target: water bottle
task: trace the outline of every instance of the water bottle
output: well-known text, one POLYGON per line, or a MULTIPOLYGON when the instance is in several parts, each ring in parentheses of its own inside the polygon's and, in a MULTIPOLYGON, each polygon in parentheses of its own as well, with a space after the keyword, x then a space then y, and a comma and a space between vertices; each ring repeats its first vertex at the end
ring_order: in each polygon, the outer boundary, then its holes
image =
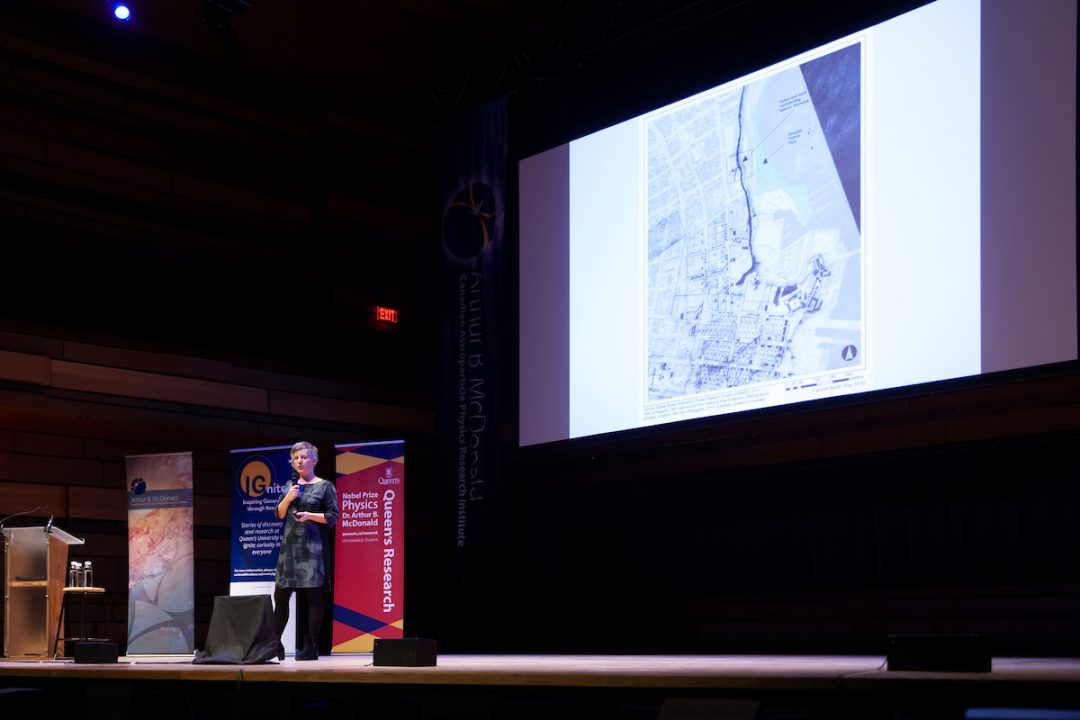
POLYGON ((73 581, 71 584, 72 587, 82 587, 84 584, 83 566, 81 562, 76 561, 72 562, 73 576, 73 581))
POLYGON ((93 587, 93 569, 91 561, 89 560, 85 562, 83 574, 83 587, 93 587))
POLYGON ((74 560, 69 563, 68 587, 75 587, 77 582, 78 576, 78 572, 76 568, 77 564, 74 560))

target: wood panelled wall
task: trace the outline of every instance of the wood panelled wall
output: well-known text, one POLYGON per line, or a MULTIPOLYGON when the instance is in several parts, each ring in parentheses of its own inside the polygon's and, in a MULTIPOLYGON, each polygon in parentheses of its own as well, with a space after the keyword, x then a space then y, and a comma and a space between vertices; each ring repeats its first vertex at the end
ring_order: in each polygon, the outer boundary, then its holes
MULTIPOLYGON (((390 122, 342 115, 302 89, 281 87, 168 50, 134 34, 95 36, 76 24, 34 22, 11 4, 0 7, 0 422, 0 515, 47 503, 62 527, 88 539, 74 556, 93 560, 113 613, 113 638, 123 636, 126 595, 125 454, 194 451, 198 635, 204 635, 211 599, 227 586, 228 449, 309 439, 327 451, 334 442, 403 435, 410 446, 410 527, 410 584, 420 635, 436 636, 448 650, 654 651, 869 650, 884 631, 996 628, 1035 641, 1015 648, 1061 650, 1080 625, 1078 578, 1070 548, 1079 546, 1080 494, 1053 471, 1075 472, 1080 428, 1080 378, 1072 374, 886 398, 831 410, 799 411, 537 452, 508 450, 496 530, 465 581, 441 564, 437 486, 438 223, 432 212, 436 156, 416 117, 390 122), (397 306, 403 323, 392 333, 371 324, 368 310, 373 303, 397 306), (985 542, 985 555, 958 530, 985 542)), ((98 633, 105 617, 91 604, 98 633)))
POLYGON ((798 652, 883 653, 887 634, 980 632, 990 635, 997 655, 1074 655, 1080 652, 1080 423, 1080 375, 1014 378, 982 387, 940 386, 936 392, 866 401, 857 405, 715 422, 664 434, 589 443, 576 448, 526 450, 513 457, 503 553, 508 558, 506 583, 509 611, 501 623, 506 637, 535 651, 622 652, 798 652))
MULTIPOLYGON (((46 504, 60 526, 87 540, 72 557, 94 561, 97 582, 107 588, 114 640, 125 637, 127 548, 124 456, 137 453, 194 451, 197 633, 201 645, 213 595, 228 591, 229 449, 310 439, 324 450, 323 473, 333 474, 332 443, 405 436, 416 477, 430 476, 436 373, 431 370, 438 338, 430 309, 435 291, 437 225, 430 209, 436 162, 425 131, 416 119, 379 120, 342 115, 308 91, 247 75, 232 64, 186 55, 151 40, 34 6, 0 6, 0 258, 6 279, 0 284, 0 516, 46 504), (372 322, 372 304, 397 306, 402 322, 394 329, 372 322)), ((103 636, 104 611, 93 601, 90 610, 95 633, 103 636)), ((411 517, 423 528, 423 503, 411 517)))
MULTIPOLYGON (((356 385, 249 369, 220 361, 136 351, 20 333, 0 332, 0 517, 40 506, 48 507, 14 523, 38 522, 52 513, 58 525, 87 541, 73 548, 72 559, 94 561, 96 584, 106 587, 111 629, 101 603, 88 604, 94 633, 124 641, 127 606, 127 500, 124 457, 133 454, 187 451, 194 452, 194 504, 198 643, 203 641, 214 594, 227 594, 231 489, 229 449, 310 440, 323 450, 322 474, 333 476, 333 443, 390 437, 407 437, 418 481, 426 472, 435 422, 431 408, 367 401, 365 389, 356 385)), ((418 501, 415 528, 424 527, 423 503, 418 501)), ((79 621, 78 612, 68 618, 69 624, 79 621)))
POLYGON ((437 294, 438 230, 432 201, 437 164, 427 130, 417 118, 375 121, 342 115, 305 90, 273 85, 227 64, 212 64, 115 29, 34 23, 0 8, 0 230, 7 276, 0 288, 0 317, 62 328, 67 339, 87 330, 120 337, 148 348, 187 355, 244 357, 247 364, 312 376, 368 374, 377 386, 432 394, 435 380, 428 366, 438 337, 430 308, 437 294), (375 304, 399 308, 400 324, 391 328, 374 323, 375 304), (296 333, 301 326, 311 333, 301 340, 296 333))

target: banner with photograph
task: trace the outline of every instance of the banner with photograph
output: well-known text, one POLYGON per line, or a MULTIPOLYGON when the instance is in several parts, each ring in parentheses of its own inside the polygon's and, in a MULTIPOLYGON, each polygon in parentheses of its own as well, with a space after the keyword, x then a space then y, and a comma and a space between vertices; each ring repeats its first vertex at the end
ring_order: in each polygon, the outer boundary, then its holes
POLYGON ((126 473, 128 492, 128 525, 129 547, 128 589, 129 595, 127 655, 178 655, 194 653, 194 573, 192 453, 184 453, 126 456, 126 473))
POLYGON ((376 638, 403 638, 404 627, 404 440, 336 446, 337 488, 340 515, 335 540, 335 591, 332 648, 333 653, 372 652, 376 638))

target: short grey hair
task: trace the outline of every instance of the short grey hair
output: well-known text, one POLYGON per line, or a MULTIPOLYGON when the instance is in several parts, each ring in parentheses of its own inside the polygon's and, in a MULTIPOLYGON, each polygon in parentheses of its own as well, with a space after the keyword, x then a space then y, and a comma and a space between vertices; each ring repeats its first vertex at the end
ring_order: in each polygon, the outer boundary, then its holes
POLYGON ((317 447, 310 443, 305 441, 300 441, 293 445, 290 450, 290 459, 297 453, 302 450, 306 450, 316 463, 319 461, 319 453, 317 447))

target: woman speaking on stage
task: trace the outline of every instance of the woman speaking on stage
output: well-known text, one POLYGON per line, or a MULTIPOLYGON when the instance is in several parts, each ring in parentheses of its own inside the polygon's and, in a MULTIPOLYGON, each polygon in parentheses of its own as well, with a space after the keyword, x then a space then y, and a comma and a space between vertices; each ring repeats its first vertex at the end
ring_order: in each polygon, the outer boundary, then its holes
POLYGON ((309 442, 297 442, 290 450, 291 464, 295 471, 294 481, 277 505, 277 518, 286 520, 276 568, 274 600, 275 625, 279 637, 278 658, 284 660, 284 649, 280 640, 289 619, 289 601, 293 591, 298 591, 305 597, 308 609, 308 617, 302 648, 296 655, 296 660, 318 660, 318 641, 324 614, 322 587, 325 580, 323 538, 322 525, 332 529, 339 517, 336 490, 333 484, 315 475, 315 467, 318 461, 318 449, 309 442))

